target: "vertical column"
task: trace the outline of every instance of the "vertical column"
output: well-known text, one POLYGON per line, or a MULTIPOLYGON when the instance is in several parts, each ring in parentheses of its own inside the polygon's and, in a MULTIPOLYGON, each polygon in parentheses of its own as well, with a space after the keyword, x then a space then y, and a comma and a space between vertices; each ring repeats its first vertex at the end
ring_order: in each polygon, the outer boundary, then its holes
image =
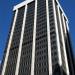
POLYGON ((55 8, 56 10, 55 5, 55 0, 52 0, 53 6, 53 10, 55 23, 56 35, 57 44, 58 54, 59 64, 61 67, 62 63, 61 53, 60 49, 61 51, 60 46, 59 35, 58 31, 58 27, 56 14, 56 12, 55 8))
POLYGON ((69 30, 68 21, 64 19, 64 14, 62 12, 62 17, 64 28, 66 34, 66 27, 69 32, 69 30))
POLYGON ((26 19, 27 8, 27 4, 25 7, 25 10, 24 15, 22 28, 20 41, 19 48, 17 61, 16 68, 15 75, 18 75, 20 62, 21 53, 22 49, 22 45, 24 32, 25 25, 26 19))
POLYGON ((67 30, 69 31, 68 21, 66 21, 67 30))
POLYGON ((1 75, 4 75, 5 73, 7 63, 9 54, 11 44, 13 36, 15 25, 17 17, 18 11, 17 9, 16 11, 13 23, 11 32, 8 45, 6 54, 4 63, 3 68, 1 75))
POLYGON ((33 40, 32 51, 32 55, 31 68, 31 75, 34 75, 34 69, 35 57, 35 46, 36 42, 35 44, 36 38, 36 28, 37 16, 37 0, 35 0, 35 7, 34 20, 34 25, 33 36, 33 40))
POLYGON ((59 21, 60 25, 59 23, 60 26, 61 34, 63 46, 63 50, 65 59, 65 63, 66 65, 65 64, 66 68, 67 75, 69 75, 69 71, 67 58, 66 51, 65 41, 64 36, 62 25, 61 16, 59 8, 59 6, 57 6, 58 12, 59 21))
POLYGON ((64 29, 66 35, 66 27, 64 17, 63 13, 62 12, 62 18, 64 29))
POLYGON ((48 58, 49 70, 49 75, 52 75, 52 64, 51 51, 51 47, 50 34, 50 28, 49 15, 49 9, 48 4, 48 0, 46 0, 46 9, 47 21, 47 32, 48 44, 48 58))

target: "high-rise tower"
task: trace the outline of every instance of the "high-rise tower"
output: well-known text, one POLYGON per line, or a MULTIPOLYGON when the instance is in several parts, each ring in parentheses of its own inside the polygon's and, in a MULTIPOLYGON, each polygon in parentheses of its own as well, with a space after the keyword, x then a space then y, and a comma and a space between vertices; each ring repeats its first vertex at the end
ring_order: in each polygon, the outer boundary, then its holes
POLYGON ((72 51, 71 45, 69 37, 69 33, 68 20, 65 14, 58 1, 59 0, 27 0, 23 2, 15 6, 14 5, 13 11, 14 13, 12 25, 10 31, 10 33, 7 45, 5 51, 3 60, 2 64, 2 68, 1 75, 74 75, 74 67, 72 51))

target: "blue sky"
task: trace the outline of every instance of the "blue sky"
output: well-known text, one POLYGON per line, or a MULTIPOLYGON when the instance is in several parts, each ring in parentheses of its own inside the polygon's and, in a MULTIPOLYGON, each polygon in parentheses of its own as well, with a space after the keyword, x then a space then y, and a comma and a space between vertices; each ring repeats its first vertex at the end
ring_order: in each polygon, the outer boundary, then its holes
MULTIPOLYGON (((5 46, 8 34, 12 19, 12 15, 13 11, 12 13, 13 6, 25 0, 0 0, 0 60, 2 60, 3 53, 5 46)), ((70 31, 71 39, 73 47, 73 52, 75 56, 75 0, 59 0, 63 8, 69 19, 69 23, 70 31)))

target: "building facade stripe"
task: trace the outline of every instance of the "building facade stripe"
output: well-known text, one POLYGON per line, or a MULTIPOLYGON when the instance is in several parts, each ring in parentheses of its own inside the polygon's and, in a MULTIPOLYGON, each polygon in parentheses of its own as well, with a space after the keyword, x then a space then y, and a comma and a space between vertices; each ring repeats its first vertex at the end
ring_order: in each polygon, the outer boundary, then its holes
POLYGON ((49 70, 49 75, 52 75, 52 62, 51 51, 51 47, 50 34, 50 28, 49 15, 49 9, 48 4, 48 0, 46 0, 46 9, 47 21, 47 32, 48 44, 48 58, 49 70))
POLYGON ((62 29, 64 29, 62 27, 61 16, 59 8, 59 6, 57 6, 58 11, 58 15, 60 22, 59 20, 60 25, 59 23, 60 26, 61 34, 63 46, 64 57, 65 57, 66 69, 67 75, 69 75, 69 71, 67 59, 66 50, 64 38, 64 34, 62 29))
POLYGON ((33 41, 32 50, 32 54, 31 67, 31 75, 34 75, 34 70, 35 58, 35 46, 36 42, 35 44, 36 40, 35 42, 36 38, 36 28, 37 16, 37 0, 35 0, 35 7, 34 20, 34 24, 33 37, 33 41))
POLYGON ((66 24, 67 28, 67 29, 69 33, 69 28, 68 23, 70 22, 66 21, 67 25, 66 24))
POLYGON ((16 21, 18 12, 18 10, 16 10, 16 11, 13 23, 11 32, 9 41, 7 49, 6 55, 4 63, 3 68, 1 75, 4 75, 5 73, 7 63, 9 54, 11 43, 14 31, 16 21))
POLYGON ((62 14, 62 18, 64 29, 66 35, 67 31, 66 33, 66 27, 64 17, 63 12, 62 14))
POLYGON ((23 39, 24 31, 26 19, 27 8, 27 4, 25 7, 25 10, 24 15, 22 28, 20 41, 19 48, 18 56, 17 61, 16 68, 15 75, 18 75, 20 62, 21 54, 22 47, 23 39))
POLYGON ((25 1, 24 1, 21 3, 15 6, 14 5, 13 11, 15 11, 15 10, 20 8, 24 6, 33 1, 35 0, 27 0, 25 1))
POLYGON ((63 13, 64 16, 67 21, 68 21, 68 19, 63 9, 58 0, 56 0, 57 3, 59 7, 63 13))
POLYGON ((58 54, 58 58, 59 60, 58 59, 59 62, 60 67, 62 65, 62 61, 60 48, 59 36, 57 24, 56 12, 55 7, 55 0, 52 0, 53 6, 53 10, 55 23, 56 33, 57 42, 58 54))
MULTIPOLYGON (((67 22, 68 23, 69 23, 68 19, 65 13, 60 4, 58 0, 56 0, 57 3, 59 7, 63 13, 64 16, 67 22)), ((69 26, 67 24, 67 29, 69 32, 69 26)))

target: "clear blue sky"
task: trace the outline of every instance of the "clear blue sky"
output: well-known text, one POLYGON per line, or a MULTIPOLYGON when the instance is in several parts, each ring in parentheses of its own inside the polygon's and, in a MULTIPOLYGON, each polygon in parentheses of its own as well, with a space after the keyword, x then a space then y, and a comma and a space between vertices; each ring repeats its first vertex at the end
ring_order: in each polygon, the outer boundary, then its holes
MULTIPOLYGON (((8 34, 11 23, 12 17, 12 15, 13 11, 12 13, 13 6, 25 0, 0 0, 0 60, 2 60, 3 53, 5 46, 8 34)), ((73 52, 75 56, 75 0, 59 0, 63 8, 69 19, 69 21, 70 33, 73 46, 73 52)))

